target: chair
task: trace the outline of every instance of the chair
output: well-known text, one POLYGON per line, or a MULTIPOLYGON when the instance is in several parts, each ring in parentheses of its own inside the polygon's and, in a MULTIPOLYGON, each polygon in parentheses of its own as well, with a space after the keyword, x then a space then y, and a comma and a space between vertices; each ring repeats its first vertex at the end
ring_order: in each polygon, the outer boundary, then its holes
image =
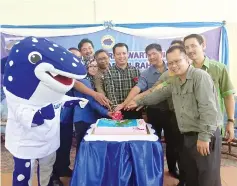
POLYGON ((226 154, 234 157, 237 158, 237 150, 235 154, 232 150, 232 147, 237 147, 237 127, 235 127, 235 138, 231 141, 233 142, 227 143, 227 139, 223 137, 222 140, 222 145, 224 145, 228 146, 228 151, 222 151, 222 154, 226 154))
POLYGON ((1 137, 1 143, 4 143, 5 141, 5 134, 6 122, 5 121, 1 121, 0 127, 1 137))

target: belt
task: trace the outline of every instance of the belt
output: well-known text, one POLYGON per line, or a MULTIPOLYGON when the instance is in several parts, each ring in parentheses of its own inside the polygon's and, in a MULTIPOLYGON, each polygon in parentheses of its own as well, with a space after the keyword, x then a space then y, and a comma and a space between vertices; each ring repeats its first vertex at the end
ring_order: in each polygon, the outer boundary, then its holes
POLYGON ((193 131, 189 132, 184 132, 183 135, 189 136, 193 136, 198 135, 198 132, 194 132, 193 131))

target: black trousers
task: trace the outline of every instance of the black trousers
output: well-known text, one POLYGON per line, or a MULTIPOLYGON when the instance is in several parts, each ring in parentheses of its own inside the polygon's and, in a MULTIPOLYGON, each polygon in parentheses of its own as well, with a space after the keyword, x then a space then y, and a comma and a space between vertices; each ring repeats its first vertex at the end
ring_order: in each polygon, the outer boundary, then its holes
POLYGON ((72 144, 73 130, 73 125, 72 123, 68 123, 66 124, 60 124, 60 146, 56 153, 56 160, 54 164, 53 171, 53 175, 57 177, 57 178, 62 177, 71 177, 72 175, 72 170, 69 168, 70 164, 70 152, 72 144))
POLYGON ((221 146, 221 137, 219 128, 218 128, 215 133, 210 144, 210 154, 207 156, 202 156, 197 150, 197 146, 198 134, 196 133, 193 135, 188 134, 184 134, 184 143, 183 147, 182 156, 184 164, 186 186, 221 186, 220 172, 221 150, 220 152, 221 146))
MULTIPOLYGON (((177 157, 177 162, 179 170, 179 181, 183 183, 185 183, 185 179, 184 162, 186 160, 182 158, 183 140, 184 137, 183 134, 181 134, 180 130, 179 130, 177 121, 176 116, 174 111, 171 111, 170 122, 170 126, 167 127, 169 131, 170 130, 169 134, 171 134, 167 136, 168 144, 172 144, 174 146, 170 147, 174 149, 173 151, 175 157, 177 157), (172 142, 169 142, 170 141, 172 142)), ((173 152, 168 153, 169 154, 173 152)))
POLYGON ((76 153, 77 155, 80 148, 80 144, 84 137, 86 133, 86 132, 89 128, 91 124, 81 121, 79 122, 77 122, 74 124, 76 133, 76 140, 77 142, 76 153))
POLYGON ((176 146, 176 140, 173 134, 174 129, 176 126, 173 127, 170 119, 171 117, 171 111, 168 110, 164 111, 161 110, 157 108, 147 108, 147 113, 148 123, 152 124, 152 125, 156 132, 159 137, 160 138, 161 138, 161 134, 162 128, 164 131, 164 135, 166 143, 166 156, 167 160, 168 168, 170 172, 178 170, 177 169, 176 165, 178 158, 178 154, 175 148, 176 146))

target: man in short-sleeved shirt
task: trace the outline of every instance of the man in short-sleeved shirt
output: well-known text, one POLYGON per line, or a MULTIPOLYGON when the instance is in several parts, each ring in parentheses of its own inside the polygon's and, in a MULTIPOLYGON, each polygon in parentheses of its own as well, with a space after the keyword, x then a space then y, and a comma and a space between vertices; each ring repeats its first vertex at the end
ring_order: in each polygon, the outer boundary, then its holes
MULTIPOLYGON (((163 61, 162 58, 162 49, 160 45, 155 43, 148 45, 145 50, 148 57, 148 60, 150 64, 150 67, 142 72, 138 80, 138 83, 132 89, 124 101, 118 109, 119 110, 125 107, 127 103, 128 103, 137 95, 141 92, 145 91, 149 89, 154 85, 156 81, 158 81, 160 77, 163 72, 167 71, 167 67, 163 61)), ((155 108, 160 110, 163 111, 167 111, 168 109, 168 105, 166 101, 165 101, 161 103, 160 104, 151 106, 151 108, 155 108)), ((161 137, 161 133, 162 127, 158 127, 160 128, 157 131, 157 132, 160 138, 161 137)))
MULTIPOLYGON (((229 143, 234 137, 234 122, 235 102, 234 95, 235 91, 233 86, 231 82, 227 71, 225 65, 221 63, 214 60, 210 60, 204 53, 204 48, 205 50, 206 46, 204 39, 201 35, 196 34, 192 34, 185 37, 184 40, 185 49, 189 58, 193 61, 193 66, 196 68, 200 68, 208 72, 212 78, 213 80, 218 93, 218 97, 221 110, 220 115, 223 115, 224 109, 225 106, 227 115, 228 118, 226 127, 225 131, 229 143)), ((223 123, 223 122, 219 123, 222 127, 223 123)))
MULTIPOLYGON (((229 77, 227 70, 224 64, 219 62, 212 59, 210 59, 206 56, 205 55, 205 59, 201 68, 209 73, 213 80, 218 93, 218 98, 222 113, 223 111, 224 113, 224 100, 226 96, 233 95, 235 92, 234 88, 229 77)), ((195 63, 193 63, 194 68, 195 67, 195 63)))

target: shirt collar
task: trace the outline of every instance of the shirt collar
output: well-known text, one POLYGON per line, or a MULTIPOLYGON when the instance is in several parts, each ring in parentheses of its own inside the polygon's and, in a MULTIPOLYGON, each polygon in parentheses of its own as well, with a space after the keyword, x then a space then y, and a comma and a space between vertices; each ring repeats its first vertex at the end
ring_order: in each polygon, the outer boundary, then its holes
POLYGON ((100 69, 99 67, 98 72, 103 74, 107 72, 109 69, 110 68, 104 69, 100 69))
MULTIPOLYGON (((192 79, 192 70, 195 68, 191 65, 190 64, 187 70, 186 76, 186 80, 188 80, 192 79)), ((185 82, 187 81, 183 82, 182 82, 180 78, 177 76, 176 77, 176 78, 179 82, 181 87, 185 82)))
POLYGON ((193 69, 195 68, 191 65, 190 64, 187 70, 186 79, 192 79, 192 69, 193 69))
POLYGON ((129 65, 128 63, 126 67, 127 68, 121 69, 123 68, 119 68, 116 64, 114 65, 117 70, 124 71, 128 69, 129 65))
MULTIPOLYGON (((158 73, 161 74, 161 72, 159 72, 152 64, 150 67, 152 74, 158 73)), ((164 72, 168 70, 167 64, 164 62, 163 63, 165 67, 164 72)))
POLYGON ((209 67, 209 59, 206 55, 205 58, 203 65, 204 66, 208 69, 209 67))
MULTIPOLYGON (((206 70, 209 68, 209 59, 206 55, 204 61, 204 62, 201 68, 201 69, 206 70)), ((193 62, 192 65, 193 66, 195 67, 195 65, 193 62)))

